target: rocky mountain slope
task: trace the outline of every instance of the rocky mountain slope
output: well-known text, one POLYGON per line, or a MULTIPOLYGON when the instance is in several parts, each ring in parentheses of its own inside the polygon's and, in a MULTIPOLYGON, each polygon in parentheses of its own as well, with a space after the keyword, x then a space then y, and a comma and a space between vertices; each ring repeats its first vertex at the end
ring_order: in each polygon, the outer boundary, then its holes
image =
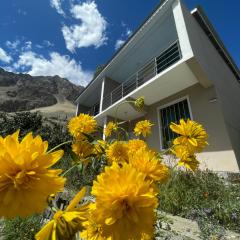
POLYGON ((70 107, 72 112, 74 109, 74 102, 79 95, 83 88, 83 87, 75 85, 66 79, 56 76, 51 77, 49 76, 38 76, 34 77, 27 74, 19 74, 8 72, 1 68, 0 69, 0 111, 8 112, 25 111, 37 109, 49 111, 56 109, 66 108, 70 107), (50 107, 50 110, 47 108, 50 107), (56 108, 54 107, 56 104, 56 108))

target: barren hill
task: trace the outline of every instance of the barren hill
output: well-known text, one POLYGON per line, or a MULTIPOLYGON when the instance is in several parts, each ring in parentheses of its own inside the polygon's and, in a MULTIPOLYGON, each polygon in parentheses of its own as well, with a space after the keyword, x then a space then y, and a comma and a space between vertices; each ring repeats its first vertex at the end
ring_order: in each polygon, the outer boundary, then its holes
POLYGON ((39 110, 44 113, 51 114, 51 113, 55 114, 59 113, 68 114, 74 114, 75 109, 74 100, 78 97, 80 93, 83 89, 83 87, 75 85, 66 79, 62 78, 58 76, 38 76, 34 77, 28 74, 19 74, 8 72, 1 68, 0 69, 0 111, 9 112, 24 111, 35 110, 39 110))

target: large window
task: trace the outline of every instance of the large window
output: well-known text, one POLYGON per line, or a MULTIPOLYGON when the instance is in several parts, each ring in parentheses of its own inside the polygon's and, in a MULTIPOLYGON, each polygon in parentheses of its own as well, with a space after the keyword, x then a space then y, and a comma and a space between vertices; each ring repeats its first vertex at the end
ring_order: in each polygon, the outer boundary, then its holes
POLYGON ((184 119, 186 120, 191 118, 187 98, 183 100, 163 108, 159 109, 160 122, 161 140, 161 145, 163 149, 164 149, 168 148, 171 144, 172 140, 178 135, 174 133, 173 133, 169 127, 171 122, 178 123, 180 119, 184 119))

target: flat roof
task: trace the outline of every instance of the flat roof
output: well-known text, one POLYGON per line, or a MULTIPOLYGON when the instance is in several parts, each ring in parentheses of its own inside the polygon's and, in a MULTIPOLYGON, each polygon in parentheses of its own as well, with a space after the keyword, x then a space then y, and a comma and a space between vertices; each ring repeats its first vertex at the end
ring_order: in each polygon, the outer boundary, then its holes
POLYGON ((240 82, 240 73, 239 69, 232 58, 215 30, 213 26, 206 15, 203 10, 199 5, 198 7, 192 10, 191 13, 194 17, 209 39, 212 43, 213 45, 230 69, 235 76, 238 81, 240 82))

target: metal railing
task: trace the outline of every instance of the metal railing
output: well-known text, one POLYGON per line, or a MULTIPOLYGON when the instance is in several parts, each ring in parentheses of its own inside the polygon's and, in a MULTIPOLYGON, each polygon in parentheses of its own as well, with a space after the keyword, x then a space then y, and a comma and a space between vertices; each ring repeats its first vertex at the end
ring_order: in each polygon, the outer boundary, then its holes
POLYGON ((88 114, 92 116, 96 116, 100 111, 100 102, 98 102, 92 106, 89 111, 85 112, 88 114))
POLYGON ((108 95, 103 98, 103 104, 102 108, 103 110, 127 95, 131 92, 136 89, 167 68, 175 63, 182 58, 181 52, 178 40, 173 43, 165 50, 158 56, 153 58, 148 62, 138 71, 121 84, 116 88, 108 95))

